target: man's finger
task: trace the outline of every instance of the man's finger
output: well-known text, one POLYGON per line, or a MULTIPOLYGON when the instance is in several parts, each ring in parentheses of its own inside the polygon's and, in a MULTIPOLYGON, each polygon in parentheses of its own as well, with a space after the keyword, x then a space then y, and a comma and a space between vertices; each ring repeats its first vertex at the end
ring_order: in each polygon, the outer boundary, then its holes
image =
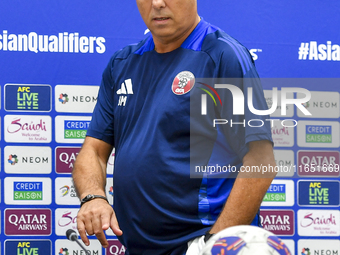
POLYGON ((123 233, 119 226, 115 213, 113 211, 112 217, 111 215, 111 219, 110 226, 112 230, 116 236, 121 236, 123 233))
POLYGON ((88 246, 90 244, 88 238, 86 234, 84 222, 78 218, 77 221, 77 228, 80 236, 84 244, 88 246))
POLYGON ((99 217, 92 218, 92 221, 93 231, 97 238, 100 242, 105 249, 108 245, 108 241, 107 243, 106 237, 102 228, 102 225, 101 216, 99 217))

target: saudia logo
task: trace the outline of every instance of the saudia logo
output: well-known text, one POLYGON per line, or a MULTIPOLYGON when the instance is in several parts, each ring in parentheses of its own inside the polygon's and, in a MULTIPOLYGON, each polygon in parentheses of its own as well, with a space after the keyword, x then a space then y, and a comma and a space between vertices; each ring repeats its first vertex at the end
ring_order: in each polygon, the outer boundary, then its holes
POLYGON ((21 131, 47 131, 45 122, 41 119, 40 119, 39 123, 34 123, 32 120, 30 123, 26 122, 25 123, 21 123, 21 119, 20 118, 18 119, 14 119, 11 123, 7 128, 8 133, 15 133, 21 131))
POLYGON ((318 182, 314 181, 315 182, 307 181, 299 181, 298 184, 299 198, 298 196, 299 205, 315 205, 315 206, 319 205, 338 206, 340 202, 339 199, 339 181, 322 181, 318 182))
POLYGON ((336 226, 337 224, 335 216, 331 213, 330 215, 325 217, 323 214, 321 217, 313 217, 313 213, 308 213, 310 214, 305 215, 301 222, 300 223, 301 227, 308 227, 313 225, 322 226, 328 226, 332 225, 336 226))

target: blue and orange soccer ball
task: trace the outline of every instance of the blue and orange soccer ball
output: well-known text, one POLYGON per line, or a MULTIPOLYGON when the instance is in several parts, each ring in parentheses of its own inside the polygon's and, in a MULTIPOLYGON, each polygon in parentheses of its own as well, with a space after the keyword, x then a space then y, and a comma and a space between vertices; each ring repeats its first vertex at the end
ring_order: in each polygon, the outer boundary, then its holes
POLYGON ((202 250, 199 255, 292 255, 288 248, 283 242, 283 241, 274 234, 264 229, 258 227, 245 225, 241 225, 225 229, 216 234, 211 237, 202 250))

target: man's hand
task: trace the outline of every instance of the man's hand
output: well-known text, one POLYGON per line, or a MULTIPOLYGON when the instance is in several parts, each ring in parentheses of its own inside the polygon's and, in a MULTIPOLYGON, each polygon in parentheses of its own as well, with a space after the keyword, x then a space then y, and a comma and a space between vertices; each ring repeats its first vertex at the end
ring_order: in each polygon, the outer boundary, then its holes
MULTIPOLYGON (((276 174, 276 173, 256 173, 239 172, 229 196, 222 211, 217 220, 211 229, 209 233, 216 233, 226 228, 237 225, 247 225, 251 223, 259 209, 264 196, 276 174)), ((243 166, 252 166, 269 165, 274 167, 276 164, 274 157, 272 143, 266 140, 250 142, 249 147, 249 152, 243 157, 243 166)))
POLYGON ((111 205, 108 204, 105 200, 99 199, 93 199, 82 206, 78 213, 77 220, 77 227, 81 238, 85 245, 89 245, 90 243, 86 233, 89 235, 95 235, 105 249, 108 247, 108 242, 105 236, 104 231, 111 227, 111 228, 115 235, 121 236, 123 233, 118 224, 115 213, 111 205))
MULTIPOLYGON (((91 194, 105 196, 106 176, 106 164, 112 150, 112 146, 106 142, 90 137, 86 137, 81 150, 79 153, 75 162, 72 174, 74 184, 79 198, 83 199, 86 195, 91 194)), ((120 229, 112 206, 102 199, 92 199, 84 204, 78 212, 77 221, 77 227, 82 240, 87 245, 89 245, 89 241, 86 234, 91 235, 95 234, 98 239, 104 247, 108 246, 104 231, 110 227, 117 236, 123 235, 120 229)))

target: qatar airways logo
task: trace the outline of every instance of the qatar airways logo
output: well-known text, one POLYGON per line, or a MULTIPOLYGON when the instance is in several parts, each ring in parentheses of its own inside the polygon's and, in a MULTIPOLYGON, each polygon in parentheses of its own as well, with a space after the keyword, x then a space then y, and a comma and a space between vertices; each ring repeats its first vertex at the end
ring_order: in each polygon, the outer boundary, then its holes
MULTIPOLYGON (((201 115, 207 115, 208 111, 208 103, 207 94, 211 97, 216 107, 223 107, 220 96, 215 89, 228 89, 232 95, 233 115, 245 115, 245 97, 243 91, 238 86, 229 84, 215 84, 214 88, 203 82, 196 82, 210 88, 211 92, 207 89, 201 89, 207 93, 205 94, 201 94, 201 115), (219 100, 215 100, 216 97, 219 100), (219 104, 215 102, 219 101, 219 104)), ((281 116, 287 116, 287 105, 295 105, 305 116, 309 116, 312 114, 302 105, 311 99, 311 94, 307 89, 301 88, 288 88, 283 87, 280 94, 281 110, 281 116), (290 98, 291 93, 299 93, 299 95, 304 95, 299 98, 290 98)), ((248 96, 247 101, 248 110, 253 114, 261 116, 273 114, 278 108, 278 89, 273 86, 272 93, 272 103, 270 109, 261 110, 255 108, 254 103, 253 88, 249 86, 246 92, 248 96)), ((270 122, 272 128, 275 120, 267 119, 263 120, 259 119, 250 119, 246 121, 245 119, 241 122, 236 122, 231 119, 213 119, 213 126, 229 124, 230 127, 242 125, 252 127, 262 127, 265 123, 265 121, 270 122)), ((297 125, 297 121, 291 119, 289 120, 282 120, 281 125, 285 127, 294 127, 297 125), (293 121, 293 126, 286 123, 293 121)), ((259 83, 255 79, 254 82, 259 83)))
POLYGON ((298 223, 299 230, 298 228, 299 235, 304 236, 340 236, 340 230, 339 226, 340 211, 338 210, 298 210, 298 219, 299 225, 298 223))
POLYGON ((6 142, 16 142, 39 143, 47 143, 51 142, 51 116, 23 115, 19 116, 11 115, 5 115, 5 138, 6 142))

